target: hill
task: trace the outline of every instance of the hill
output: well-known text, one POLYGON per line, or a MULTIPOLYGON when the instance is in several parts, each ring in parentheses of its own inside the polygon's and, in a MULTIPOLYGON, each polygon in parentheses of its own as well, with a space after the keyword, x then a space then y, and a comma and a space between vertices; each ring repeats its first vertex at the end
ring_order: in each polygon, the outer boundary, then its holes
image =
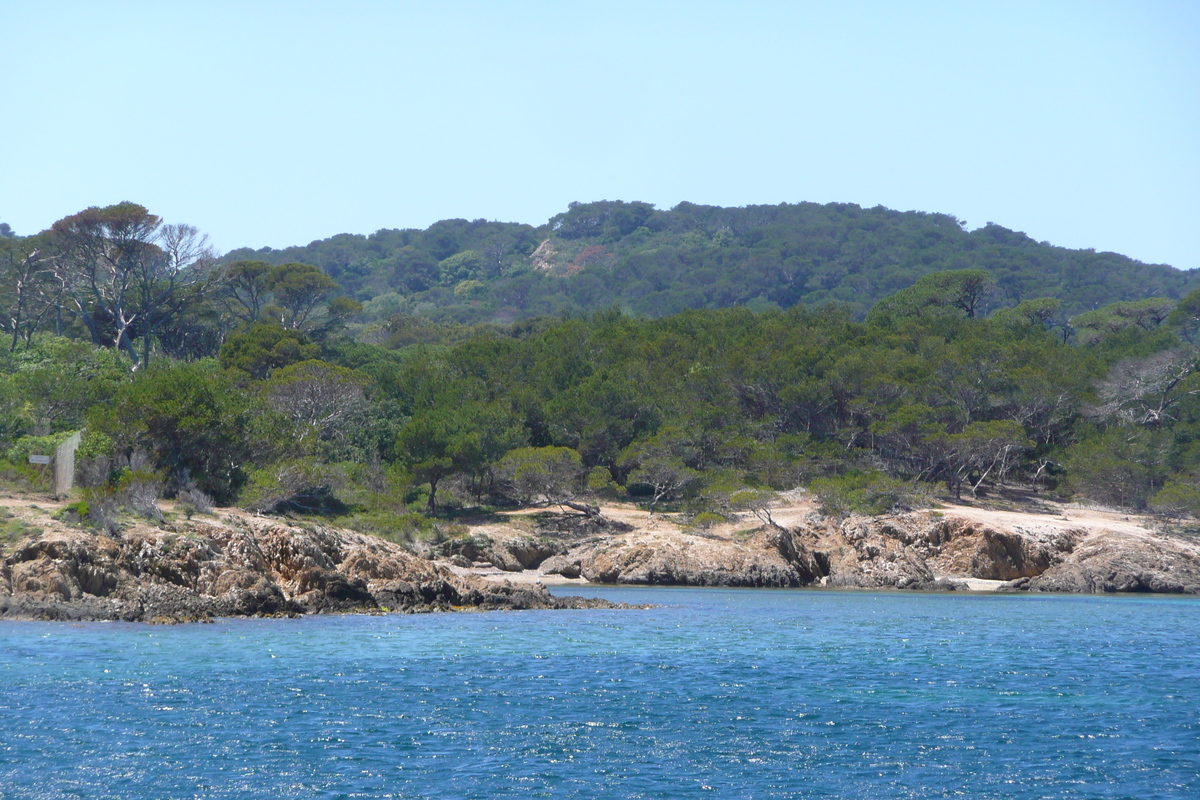
POLYGON ((1062 300, 1068 313, 1079 313, 1115 302, 1163 296, 1177 298, 1200 285, 1200 272, 1144 263, 1115 253, 1057 247, 993 223, 972 231, 952 215, 843 204, 803 203, 726 208, 683 203, 664 211, 642 202, 604 201, 572 205, 542 226, 457 219, 440 221, 424 230, 381 230, 368 236, 343 234, 295 247, 233 250, 223 261, 255 259, 277 264, 294 261, 317 265, 340 283, 344 292, 365 304, 366 322, 402 312, 461 322, 508 321, 534 316, 586 312, 616 306, 636 315, 663 316, 688 308, 786 308, 834 301, 847 303, 859 317, 877 301, 936 271, 964 269, 986 269, 999 284, 991 306, 1012 306, 1025 299, 1053 296, 1062 300))

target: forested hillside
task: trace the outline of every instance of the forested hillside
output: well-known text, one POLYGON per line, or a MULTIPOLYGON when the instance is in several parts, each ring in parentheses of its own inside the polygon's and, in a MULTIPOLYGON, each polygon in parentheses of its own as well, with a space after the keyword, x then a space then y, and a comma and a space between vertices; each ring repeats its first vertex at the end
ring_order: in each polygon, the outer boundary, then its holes
POLYGON ((807 203, 724 208, 683 203, 666 212, 638 202, 577 203, 542 226, 446 219, 425 230, 382 230, 369 236, 344 234, 297 248, 232 251, 222 261, 260 260, 275 264, 299 262, 317 265, 364 305, 366 323, 403 311, 457 322, 510 321, 530 316, 587 312, 615 306, 635 315, 660 316, 691 308, 720 308, 740 305, 760 309, 839 301, 860 316, 877 301, 932 272, 972 268, 988 270, 1000 289, 989 300, 989 308, 1014 305, 1025 298, 1058 297, 1068 313, 1078 313, 1117 301, 1162 296, 1177 298, 1200 285, 1200 275, 1140 262, 1117 254, 1059 248, 991 223, 971 232, 954 216, 834 204, 807 203))
MULTIPOLYGON (((554 501, 587 509, 592 497, 620 497, 709 517, 768 503, 773 491, 807 485, 831 514, 910 506, 930 495, 981 496, 1016 482, 1049 493, 1175 515, 1200 513, 1200 289, 1175 300, 1186 276, 1161 268, 1111 279, 1137 297, 1080 313, 1053 295, 1012 302, 999 254, 1059 253, 1063 265, 1104 258, 1027 244, 978 246, 998 230, 964 233, 953 219, 812 206, 764 211, 897 221, 880 239, 924 226, 967 252, 991 252, 995 271, 967 268, 915 274, 862 312, 866 302, 706 309, 638 316, 614 307, 589 314, 473 324, 399 312, 364 328, 354 321, 364 308, 329 274, 311 263, 216 259, 195 227, 168 224, 134 203, 72 214, 36 237, 0 236, 0 482, 43 487, 47 477, 27 457, 48 452, 73 431, 86 429, 79 460, 84 502, 73 510, 83 524, 110 525, 119 507, 157 514, 150 500, 165 493, 199 510, 215 500, 262 511, 290 510, 347 516, 361 529, 414 534, 456 507, 554 501), (1163 296, 1144 297, 1157 273, 1163 296)), ((534 229, 490 223, 445 223, 413 236, 398 252, 438 270, 456 289, 426 288, 416 296, 459 291, 476 269, 495 270, 499 283, 566 286, 596 270, 636 270, 639 264, 683 263, 684 243, 700 229, 650 231, 649 222, 707 218, 695 207, 659 214, 644 206, 610 205, 604 215, 578 207, 553 221, 549 246, 534 229), (570 273, 584 252, 604 245, 615 255, 570 273), (540 271, 531 274, 514 254, 532 245, 540 271), (439 251, 425 252, 439 231, 448 237, 439 251), (654 239, 677 247, 646 248, 654 239)), ((752 237, 754 230, 718 229, 713 238, 752 237)), ((719 247, 753 260, 756 244, 719 247)), ((1100 290, 1080 273, 1072 291, 1100 290)), ((1028 291, 1054 295, 1054 286, 1030 283, 1028 291)), ((629 289, 610 275, 605 291, 629 289)), ((317 256, 326 243, 287 258, 317 256)), ((483 309, 485 300, 469 300, 457 308, 483 309)), ((497 291, 480 280, 471 292, 497 291)))

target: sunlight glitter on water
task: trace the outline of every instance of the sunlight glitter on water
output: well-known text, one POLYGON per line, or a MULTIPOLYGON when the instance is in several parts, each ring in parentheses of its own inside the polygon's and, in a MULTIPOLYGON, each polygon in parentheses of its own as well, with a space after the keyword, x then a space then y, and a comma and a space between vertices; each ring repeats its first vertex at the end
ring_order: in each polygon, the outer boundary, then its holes
POLYGON ((1171 598, 994 597, 868 593, 601 588, 593 594, 661 605, 646 611, 525 612, 226 621, 204 626, 6 624, 0 627, 0 781, 5 797, 218 798, 253 797, 878 797, 1075 798, 1200 796, 1196 652, 1200 654, 1200 601, 1171 598))

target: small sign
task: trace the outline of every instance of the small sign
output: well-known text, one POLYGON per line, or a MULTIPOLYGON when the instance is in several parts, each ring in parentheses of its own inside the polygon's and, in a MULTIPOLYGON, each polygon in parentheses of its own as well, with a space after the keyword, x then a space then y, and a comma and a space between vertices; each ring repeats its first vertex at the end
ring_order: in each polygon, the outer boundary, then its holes
POLYGON ((51 461, 51 457, 47 455, 29 455, 29 463, 33 464, 48 465, 51 461))

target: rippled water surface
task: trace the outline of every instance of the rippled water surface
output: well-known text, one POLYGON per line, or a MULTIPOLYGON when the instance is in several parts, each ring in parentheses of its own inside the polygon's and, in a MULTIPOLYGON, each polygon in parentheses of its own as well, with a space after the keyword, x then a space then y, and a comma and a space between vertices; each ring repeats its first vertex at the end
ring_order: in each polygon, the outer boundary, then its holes
POLYGON ((744 797, 1198 798, 1200 788, 1200 601, 1174 598, 999 597, 784 591, 606 589, 591 594, 663 605, 652 610, 490 613, 249 621, 170 627, 118 624, 0 623, 0 796, 5 798, 744 797))

